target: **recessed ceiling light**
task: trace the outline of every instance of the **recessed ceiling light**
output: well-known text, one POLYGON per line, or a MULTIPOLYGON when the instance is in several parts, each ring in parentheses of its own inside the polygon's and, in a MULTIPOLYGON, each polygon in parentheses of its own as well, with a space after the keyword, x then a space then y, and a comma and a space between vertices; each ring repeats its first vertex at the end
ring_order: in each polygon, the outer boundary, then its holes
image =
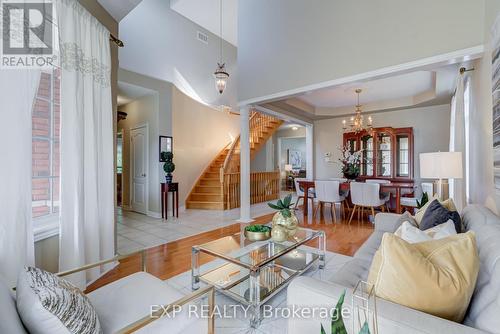
POLYGON ((298 130, 298 126, 293 126, 290 128, 294 131, 297 131, 298 130))

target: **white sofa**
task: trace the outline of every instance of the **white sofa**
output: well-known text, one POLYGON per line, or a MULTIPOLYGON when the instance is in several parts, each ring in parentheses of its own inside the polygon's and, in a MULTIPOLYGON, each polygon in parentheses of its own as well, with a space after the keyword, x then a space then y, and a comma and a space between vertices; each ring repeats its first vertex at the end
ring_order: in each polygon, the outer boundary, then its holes
MULTIPOLYGON (((453 322, 377 298, 377 310, 379 325, 379 333, 389 334, 398 333, 460 334, 471 333, 500 333, 500 219, 489 210, 481 206, 471 205, 464 209, 462 216, 465 230, 475 231, 481 264, 476 288, 463 324, 453 322)), ((344 306, 349 307, 351 302, 351 293, 355 285, 360 279, 366 280, 368 275, 372 259, 381 242, 382 235, 387 232, 394 232, 397 228, 399 215, 393 214, 379 213, 375 219, 375 231, 355 255, 352 260, 347 263, 332 277, 327 282, 308 277, 300 277, 294 280, 288 287, 287 301, 288 306, 303 307, 334 307, 343 291, 347 290, 344 306)), ((309 318, 292 318, 288 319, 288 333, 292 334, 307 333, 319 333, 321 323, 329 331, 329 319, 309 318)), ((346 320, 346 326, 350 327, 350 321, 346 320)))
MULTIPOLYGON (((213 333, 214 327, 213 317, 208 319, 203 317, 197 318, 188 316, 187 305, 208 296, 208 306, 213 309, 214 297, 214 289, 211 285, 186 296, 156 277, 148 273, 141 271, 128 276, 106 285, 86 295, 95 309, 104 334, 137 332, 142 333, 213 333), (171 311, 175 307, 180 306, 184 308, 178 313, 173 317, 150 317, 153 305, 162 314, 168 305, 172 306, 171 311)), ((0 333, 11 334, 28 334, 16 309, 15 293, 0 280, 0 333)), ((91 268, 98 265, 121 260, 128 256, 117 256, 116 258, 103 261, 74 270, 58 274, 61 276, 91 268)))

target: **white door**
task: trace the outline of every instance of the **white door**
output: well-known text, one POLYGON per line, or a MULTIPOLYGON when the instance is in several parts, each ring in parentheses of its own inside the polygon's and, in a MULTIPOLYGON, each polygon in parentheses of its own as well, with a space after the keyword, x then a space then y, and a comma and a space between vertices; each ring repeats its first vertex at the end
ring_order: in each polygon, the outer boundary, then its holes
POLYGON ((148 167, 147 158, 147 127, 145 126, 135 128, 131 129, 130 137, 131 145, 130 143, 131 188, 131 204, 132 210, 140 213, 147 214, 148 200, 148 180, 147 165, 148 167))

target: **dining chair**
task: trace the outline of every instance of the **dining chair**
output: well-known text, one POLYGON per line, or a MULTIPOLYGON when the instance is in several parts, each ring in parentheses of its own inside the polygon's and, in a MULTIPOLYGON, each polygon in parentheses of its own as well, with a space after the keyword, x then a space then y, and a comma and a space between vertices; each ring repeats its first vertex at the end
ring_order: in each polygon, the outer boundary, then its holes
MULTIPOLYGON (((410 197, 402 196, 400 200, 401 206, 405 208, 416 208, 417 206, 417 198, 414 196, 410 197)), ((427 193, 429 197, 430 200, 434 194, 433 187, 433 183, 428 182, 425 182, 421 183, 422 194, 427 193)))
MULTIPOLYGON (((297 208, 300 199, 305 200, 305 197, 303 189, 302 190, 299 184, 299 181, 312 181, 305 178, 295 178, 294 181, 297 198, 294 208, 295 209, 297 208)), ((311 201, 312 208, 314 208, 314 201, 315 193, 314 189, 310 188, 308 197, 311 201)))
POLYGON ((343 219, 345 219, 345 214, 344 201, 346 197, 340 194, 340 183, 337 181, 315 181, 315 185, 316 199, 318 202, 313 215, 315 217, 318 211, 318 209, 322 208, 322 204, 328 203, 331 205, 331 209, 332 219, 336 222, 336 204, 339 203, 340 205, 340 209, 343 219))
MULTIPOLYGON (((329 180, 334 181, 338 181, 339 183, 339 194, 347 199, 349 196, 349 188, 345 189, 345 188, 340 187, 340 184, 347 183, 349 180, 346 178, 329 178, 329 180)), ((349 201, 345 201, 344 203, 343 201, 343 207, 344 205, 345 209, 350 210, 349 201)))
POLYGON ((385 199, 380 199, 380 183, 372 182, 363 183, 357 182, 353 182, 350 184, 351 196, 351 200, 354 205, 348 224, 350 224, 357 209, 358 211, 358 221, 360 221, 364 213, 364 208, 370 209, 373 217, 375 216, 375 212, 374 208, 381 208, 382 212, 385 204, 385 199))
MULTIPOLYGON (((380 198, 385 200, 385 208, 386 208, 388 212, 390 212, 389 205, 391 198, 391 193, 389 192, 381 192, 380 194, 380 198)), ((392 181, 381 179, 366 179, 365 182, 368 183, 375 183, 381 185, 386 184, 390 184, 391 182, 392 181)))

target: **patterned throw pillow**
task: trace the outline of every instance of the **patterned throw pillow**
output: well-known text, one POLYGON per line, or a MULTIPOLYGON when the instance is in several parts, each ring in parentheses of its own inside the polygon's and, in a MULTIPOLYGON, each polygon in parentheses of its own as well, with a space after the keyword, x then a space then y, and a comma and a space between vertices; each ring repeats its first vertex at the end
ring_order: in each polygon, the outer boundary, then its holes
POLYGON ((53 274, 37 268, 29 267, 25 267, 19 276, 17 284, 16 295, 17 309, 25 326, 30 333, 51 334, 59 333, 84 334, 93 334, 102 333, 101 327, 96 313, 88 298, 77 288, 69 282, 53 274))

